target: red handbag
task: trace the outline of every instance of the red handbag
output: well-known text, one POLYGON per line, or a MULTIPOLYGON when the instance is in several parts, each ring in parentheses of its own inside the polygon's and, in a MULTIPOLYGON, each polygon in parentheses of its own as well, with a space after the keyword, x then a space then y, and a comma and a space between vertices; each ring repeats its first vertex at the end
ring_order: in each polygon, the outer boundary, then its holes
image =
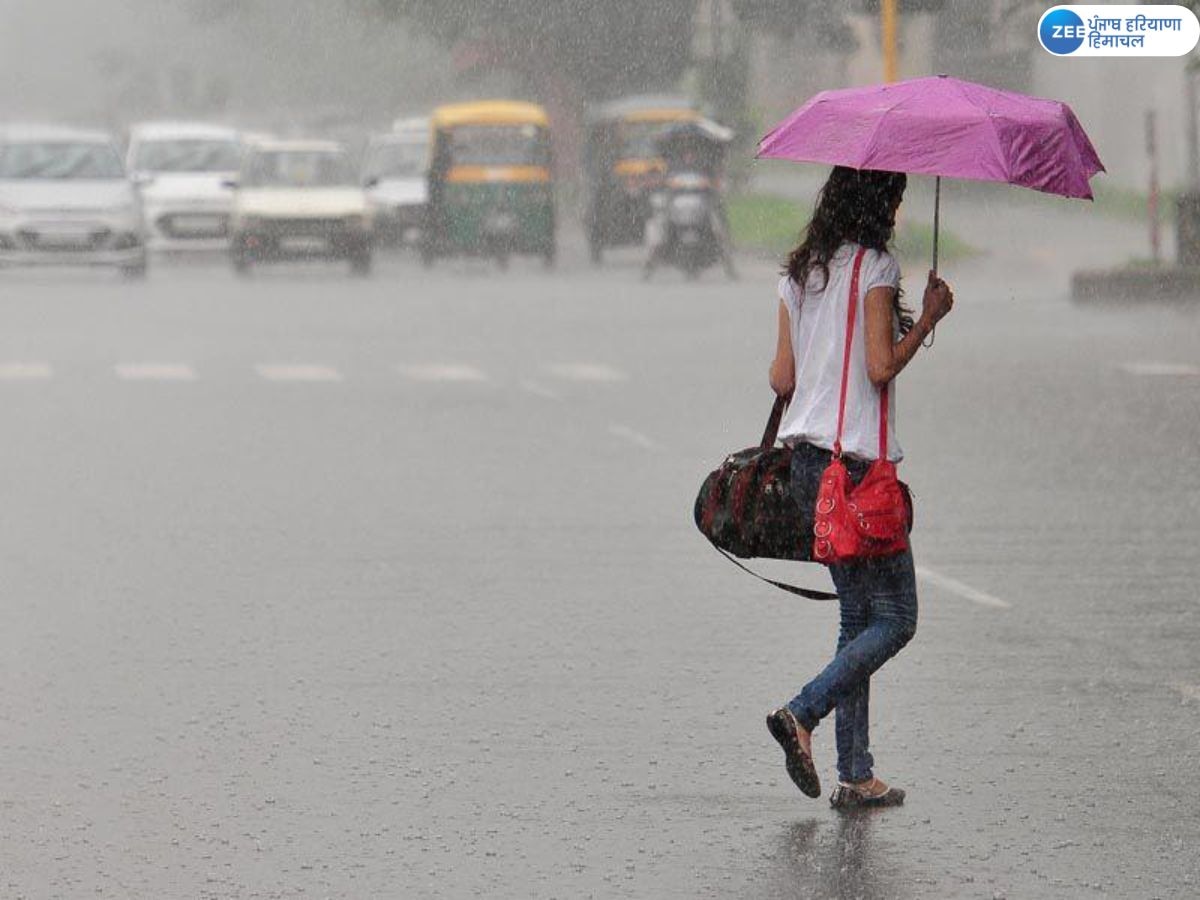
POLYGON ((859 276, 865 249, 860 248, 855 258, 851 285, 840 393, 837 430, 831 462, 822 474, 815 510, 813 560, 827 565, 844 564, 867 558, 893 555, 908 549, 908 535, 912 521, 912 503, 908 489, 897 477, 895 464, 887 459, 888 401, 888 385, 880 390, 879 454, 860 482, 854 485, 842 460, 841 438, 843 429, 851 350, 858 303, 859 276))

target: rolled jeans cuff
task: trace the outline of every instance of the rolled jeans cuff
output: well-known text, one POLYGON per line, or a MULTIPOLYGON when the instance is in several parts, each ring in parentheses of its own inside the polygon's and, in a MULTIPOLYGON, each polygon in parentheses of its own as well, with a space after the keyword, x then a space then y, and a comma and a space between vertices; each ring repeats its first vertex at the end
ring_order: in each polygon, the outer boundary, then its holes
POLYGON ((812 711, 807 709, 797 702, 799 698, 795 698, 787 704, 789 709, 793 714, 803 729, 811 733, 815 730, 820 720, 820 716, 814 715, 812 711))

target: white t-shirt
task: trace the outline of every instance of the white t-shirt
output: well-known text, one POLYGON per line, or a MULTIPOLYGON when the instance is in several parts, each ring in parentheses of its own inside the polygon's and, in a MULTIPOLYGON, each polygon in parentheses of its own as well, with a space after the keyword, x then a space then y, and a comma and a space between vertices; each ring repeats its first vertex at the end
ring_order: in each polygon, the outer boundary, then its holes
MULTIPOLYGON (((822 285, 823 274, 819 269, 809 274, 807 289, 802 292, 788 275, 779 282, 779 294, 788 311, 796 370, 796 383, 793 398, 780 425, 779 436, 790 444, 801 440, 832 451, 835 441, 850 288, 854 258, 860 246, 847 242, 841 246, 830 261, 828 285, 822 285)), ((868 249, 864 256, 859 277, 858 304, 850 360, 842 449, 847 455, 871 461, 878 457, 880 392, 870 382, 866 362, 864 311, 863 300, 870 289, 880 286, 899 287, 900 268, 891 254, 868 249)), ((887 456, 897 462, 904 456, 895 434, 895 382, 889 388, 888 433, 887 456)))

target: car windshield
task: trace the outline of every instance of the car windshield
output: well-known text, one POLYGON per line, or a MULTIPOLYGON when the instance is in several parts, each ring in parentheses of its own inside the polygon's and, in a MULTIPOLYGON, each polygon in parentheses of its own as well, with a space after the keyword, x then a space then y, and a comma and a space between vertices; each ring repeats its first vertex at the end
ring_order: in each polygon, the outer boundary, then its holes
POLYGON ((235 139, 181 139, 177 140, 155 140, 140 142, 137 146, 132 167, 138 171, 171 173, 192 172, 228 172, 237 170, 240 163, 241 147, 235 139))
POLYGON ((48 142, 20 142, 0 144, 0 179, 106 180, 124 178, 124 173, 120 159, 111 144, 95 141, 52 141, 48 142))
POLYGON ((549 148, 544 130, 534 125, 512 126, 472 126, 455 127, 450 134, 450 156, 454 165, 525 165, 544 166, 549 164, 549 148))
POLYGON ((424 175, 427 166, 428 146, 422 142, 389 142, 375 144, 370 150, 364 168, 364 177, 368 179, 399 178, 418 178, 424 175))
POLYGON ((263 187, 327 187, 352 185, 356 183, 355 176, 346 154, 340 151, 262 151, 255 153, 249 164, 246 182, 248 186, 263 187))

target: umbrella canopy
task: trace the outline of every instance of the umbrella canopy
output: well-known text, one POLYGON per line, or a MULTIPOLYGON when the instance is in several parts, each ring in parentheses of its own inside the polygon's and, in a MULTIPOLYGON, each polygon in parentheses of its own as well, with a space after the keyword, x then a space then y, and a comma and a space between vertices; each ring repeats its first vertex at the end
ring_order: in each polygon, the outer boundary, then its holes
POLYGON ((757 156, 881 170, 1008 183, 1062 196, 1093 199, 1088 179, 1105 168, 1071 109, 1064 103, 1000 90, 942 75, 868 87, 820 92, 773 129, 760 143, 757 156))

